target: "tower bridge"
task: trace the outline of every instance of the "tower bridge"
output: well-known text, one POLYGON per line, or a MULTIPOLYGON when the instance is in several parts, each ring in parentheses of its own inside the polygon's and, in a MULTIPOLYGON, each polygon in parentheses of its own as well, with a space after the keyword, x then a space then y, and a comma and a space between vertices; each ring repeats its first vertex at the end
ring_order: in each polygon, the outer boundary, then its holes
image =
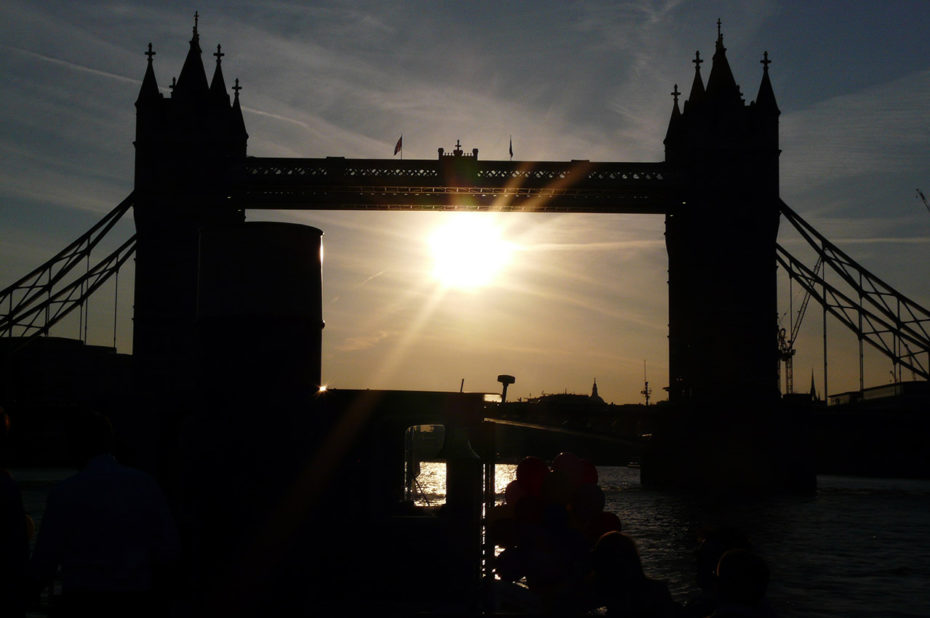
POLYGON ((243 222, 245 210, 258 208, 456 210, 665 214, 669 266, 669 395, 672 402, 716 403, 723 394, 743 402, 773 402, 778 399, 775 247, 780 215, 778 188, 778 112, 765 57, 757 99, 746 105, 727 61, 722 32, 718 32, 712 68, 705 84, 698 61, 688 99, 681 105, 676 87, 665 143, 665 162, 588 162, 483 161, 476 150, 439 151, 435 160, 271 159, 248 157, 238 87, 230 99, 218 55, 211 82, 207 83, 196 28, 187 58, 169 98, 157 89, 151 55, 137 102, 135 217, 138 238, 133 350, 140 365, 151 365, 142 375, 159 375, 158 384, 166 381, 161 368, 177 371, 178 351, 193 347, 192 317, 196 308, 199 230, 243 222))
MULTIPOLYGON (((668 257, 669 339, 668 398, 680 413, 665 428, 667 439, 649 473, 657 479, 723 475, 742 466, 746 449, 729 448, 733 443, 751 443, 766 461, 753 460, 750 473, 773 476, 768 464, 793 446, 779 401, 776 261, 860 338, 924 379, 930 378, 930 312, 883 283, 815 233, 779 197, 779 110, 770 79, 766 52, 756 98, 747 104, 731 72, 719 27, 711 68, 705 82, 698 54, 687 101, 675 85, 663 162, 487 161, 457 146, 451 153, 439 148, 436 159, 396 160, 335 158, 294 159, 249 157, 238 80, 228 95, 218 48, 212 80, 207 81, 196 23, 180 75, 167 98, 157 87, 151 46, 137 101, 135 189, 114 213, 117 218, 132 207, 136 236, 60 292, 62 285, 114 223, 110 218, 50 260, 0 293, 0 334, 19 337, 46 334, 54 321, 79 307, 135 251, 136 262, 133 343, 137 395, 159 412, 164 441, 169 441, 195 401, 201 360, 190 351, 204 347, 202 317, 204 285, 221 295, 230 291, 207 280, 204 264, 213 259, 212 273, 223 280, 222 259, 204 255, 204 246, 223 245, 225 230, 233 230, 238 243, 271 234, 249 253, 256 262, 236 264, 273 296, 279 282, 261 247, 275 246, 274 233, 244 222, 246 209, 465 211, 664 214, 668 257), (856 291, 857 300, 827 288, 821 275, 799 266, 776 241, 782 215, 856 291), (708 451, 716 451, 715 460, 696 465, 708 451)), ((265 351, 274 337, 315 350, 316 357, 291 387, 319 386, 320 296, 307 291, 308 315, 276 319, 239 314, 224 315, 227 324, 237 323, 238 351, 208 337, 223 349, 209 351, 227 369, 241 374, 247 369, 271 375, 248 354, 265 351)), ((276 348, 280 362, 306 363, 306 358, 276 348)), ((239 297, 256 296, 254 287, 239 297)))

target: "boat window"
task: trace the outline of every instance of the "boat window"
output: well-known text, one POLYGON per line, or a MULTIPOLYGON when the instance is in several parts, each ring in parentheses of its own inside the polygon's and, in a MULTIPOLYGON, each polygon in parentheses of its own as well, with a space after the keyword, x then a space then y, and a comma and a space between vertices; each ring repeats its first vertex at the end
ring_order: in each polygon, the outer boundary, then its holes
POLYGON ((442 456, 442 450, 446 434, 444 425, 431 424, 410 426, 405 432, 405 468, 404 472, 405 486, 405 499, 420 507, 435 507, 443 505, 446 499, 446 464, 442 456))

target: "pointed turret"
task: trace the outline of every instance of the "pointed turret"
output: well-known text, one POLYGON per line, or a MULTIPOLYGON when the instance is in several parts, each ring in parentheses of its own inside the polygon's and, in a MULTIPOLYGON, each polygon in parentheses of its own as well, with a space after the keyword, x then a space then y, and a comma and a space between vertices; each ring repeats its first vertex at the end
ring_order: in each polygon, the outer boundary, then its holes
POLYGON ((695 74, 688 100, 686 102, 686 106, 698 104, 704 97, 705 93, 704 84, 700 72, 700 66, 704 61, 700 56, 700 51, 696 51, 694 60, 692 61, 695 65, 695 74))
POLYGON ((152 140, 163 132, 166 100, 158 88, 153 67, 153 58, 155 54, 150 43, 145 54, 147 58, 147 65, 138 97, 135 103, 136 111, 136 128, 134 144, 137 149, 137 154, 135 170, 137 186, 145 185, 149 173, 152 167, 152 160, 150 145, 152 140))
POLYGON ((242 88, 239 84, 239 79, 236 77, 234 88, 234 98, 232 110, 231 127, 232 133, 242 139, 243 151, 242 155, 245 156, 245 142, 248 137, 240 104, 239 93, 242 88))
POLYGON ((706 95, 709 100, 725 102, 741 102, 742 98, 726 56, 726 49, 723 45, 723 37, 721 29, 721 22, 718 18, 718 36, 710 74, 707 82, 706 95))
POLYGON ((173 96, 180 99, 193 98, 207 93, 209 89, 201 56, 202 52, 199 44, 198 21, 199 15, 195 12, 195 21, 189 50, 176 84, 173 96))
POLYGON ((768 57, 767 50, 763 55, 763 59, 760 61, 764 66, 762 79, 755 103, 758 109, 763 112, 772 113, 776 115, 780 114, 776 101, 774 93, 769 76, 769 72, 768 67, 771 62, 768 57))
POLYGON ((216 100, 224 102, 228 107, 230 100, 225 83, 221 67, 221 60, 224 55, 221 50, 221 45, 217 44, 217 50, 213 55, 217 58, 216 65, 210 87, 211 96, 216 100))
POLYGON ((152 58, 157 53, 153 51, 151 43, 148 43, 148 48, 145 54, 148 58, 146 71, 143 79, 142 84, 136 103, 138 105, 147 101, 160 99, 162 96, 158 88, 154 72, 152 58))
POLYGON ((671 94, 673 96, 674 100, 673 108, 666 135, 664 142, 667 146, 670 141, 675 140, 680 132, 681 122, 681 112, 679 106, 678 99, 681 94, 676 83, 671 94))

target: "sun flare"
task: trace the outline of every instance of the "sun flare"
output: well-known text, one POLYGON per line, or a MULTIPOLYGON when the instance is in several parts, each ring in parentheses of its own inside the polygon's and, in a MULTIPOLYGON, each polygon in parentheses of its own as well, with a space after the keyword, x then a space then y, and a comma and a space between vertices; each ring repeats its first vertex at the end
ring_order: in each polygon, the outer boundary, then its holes
POLYGON ((512 245, 501 238, 500 230, 491 216, 480 214, 463 214, 455 217, 435 230, 430 236, 429 243, 433 261, 433 276, 442 286, 463 289, 473 289, 483 287, 491 283, 495 277, 510 261, 513 249, 512 245))

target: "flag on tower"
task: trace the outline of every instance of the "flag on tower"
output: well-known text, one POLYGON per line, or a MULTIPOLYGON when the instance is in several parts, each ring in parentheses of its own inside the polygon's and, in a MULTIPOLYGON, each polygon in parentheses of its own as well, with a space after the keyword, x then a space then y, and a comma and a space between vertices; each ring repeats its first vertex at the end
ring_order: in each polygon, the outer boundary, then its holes
POLYGON ((394 155, 398 155, 398 152, 402 152, 403 144, 403 137, 402 134, 396 143, 394 151, 394 155))

